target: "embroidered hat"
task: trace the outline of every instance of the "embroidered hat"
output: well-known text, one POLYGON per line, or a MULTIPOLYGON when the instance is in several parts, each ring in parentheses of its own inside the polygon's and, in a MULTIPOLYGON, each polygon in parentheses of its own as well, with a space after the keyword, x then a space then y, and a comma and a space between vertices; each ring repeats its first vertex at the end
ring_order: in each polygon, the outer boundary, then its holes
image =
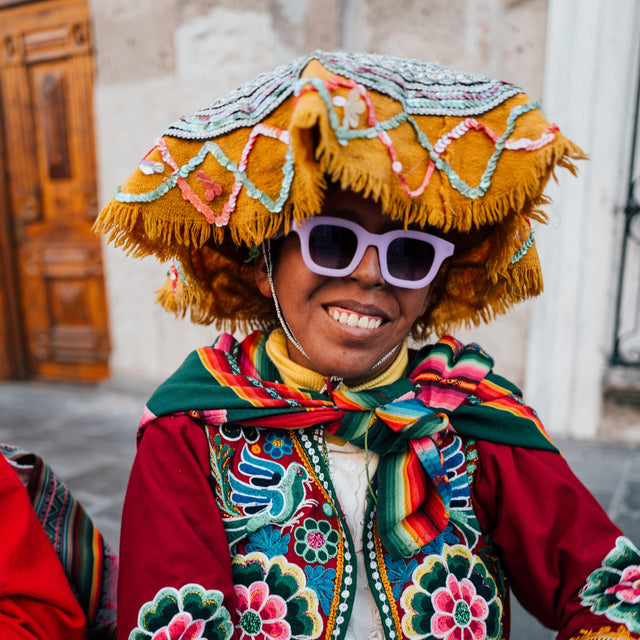
POLYGON ((249 259, 263 240, 320 211, 329 180, 380 202, 383 212, 393 219, 455 235, 463 247, 446 264, 430 308, 412 329, 417 338, 461 324, 476 324, 508 309, 513 303, 542 292, 542 278, 530 221, 546 221, 539 207, 548 201, 542 192, 556 165, 575 171, 572 160, 584 158, 582 151, 545 120, 538 108, 518 87, 482 76, 451 71, 437 64, 370 54, 316 52, 258 77, 189 117, 184 117, 171 125, 99 215, 95 229, 108 234, 110 241, 136 256, 152 255, 171 263, 167 281, 157 297, 166 310, 189 315, 194 322, 232 329, 269 328, 277 323, 272 301, 259 294, 249 259))

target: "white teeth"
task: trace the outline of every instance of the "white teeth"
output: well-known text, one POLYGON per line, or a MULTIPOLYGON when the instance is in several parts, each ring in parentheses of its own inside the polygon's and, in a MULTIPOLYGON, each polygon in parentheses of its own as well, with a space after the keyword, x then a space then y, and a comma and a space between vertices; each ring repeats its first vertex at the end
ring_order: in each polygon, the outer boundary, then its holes
POLYGON ((335 309, 330 310, 330 314, 333 318, 333 319, 342 324, 352 327, 371 329, 377 329, 382 324, 382 318, 371 318, 367 316, 359 316, 354 313, 348 313, 344 311, 340 311, 334 308, 335 309))

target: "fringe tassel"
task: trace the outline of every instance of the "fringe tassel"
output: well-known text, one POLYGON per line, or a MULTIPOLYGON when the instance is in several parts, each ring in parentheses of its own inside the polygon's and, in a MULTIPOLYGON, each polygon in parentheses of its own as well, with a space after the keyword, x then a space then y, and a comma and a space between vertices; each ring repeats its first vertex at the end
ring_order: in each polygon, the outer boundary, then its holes
MULTIPOLYGON (((436 227, 446 233, 451 230, 466 232, 478 227, 497 224, 513 213, 527 209, 534 212, 537 220, 545 223, 546 217, 538 208, 549 201, 542 193, 555 165, 568 169, 573 174, 578 173, 573 161, 587 157, 581 150, 558 132, 556 142, 537 152, 536 163, 530 167, 528 178, 519 179, 515 186, 492 195, 492 187, 480 198, 467 200, 464 204, 457 203, 456 209, 452 210, 448 197, 441 196, 438 202, 433 196, 410 198, 403 192, 399 181, 391 171, 384 177, 377 177, 374 171, 361 169, 346 149, 338 143, 324 114, 319 113, 310 121, 311 125, 320 129, 319 142, 315 151, 316 161, 321 173, 345 189, 349 189, 380 202, 384 212, 395 220, 402 220, 405 225, 413 224, 436 227)), ((308 192, 317 192, 317 178, 305 168, 296 166, 296 180, 302 178, 308 192)), ((297 205, 303 218, 318 212, 304 200, 297 205)), ((303 133, 296 129, 292 134, 292 142, 302 145, 305 138, 303 133)), ((521 153, 518 151, 506 151, 503 153, 521 153)), ((299 154, 298 148, 294 146, 294 153, 299 154)))
POLYGON ((134 257, 153 255, 164 261, 176 254, 175 244, 190 247, 200 247, 212 237, 217 243, 223 239, 223 230, 208 224, 204 218, 200 216, 190 219, 176 214, 166 217, 159 214, 157 209, 150 212, 138 205, 131 205, 112 200, 100 213, 93 226, 93 232, 107 234, 108 241, 134 257))

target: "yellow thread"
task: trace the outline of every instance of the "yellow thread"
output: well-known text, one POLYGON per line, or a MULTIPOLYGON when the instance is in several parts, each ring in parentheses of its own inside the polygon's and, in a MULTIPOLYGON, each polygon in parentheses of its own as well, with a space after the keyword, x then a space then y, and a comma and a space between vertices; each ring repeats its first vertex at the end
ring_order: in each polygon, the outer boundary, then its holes
POLYGON ((638 636, 632 634, 625 626, 621 625, 616 630, 609 626, 602 627, 594 630, 580 630, 577 635, 573 635, 569 640, 630 640, 638 636))

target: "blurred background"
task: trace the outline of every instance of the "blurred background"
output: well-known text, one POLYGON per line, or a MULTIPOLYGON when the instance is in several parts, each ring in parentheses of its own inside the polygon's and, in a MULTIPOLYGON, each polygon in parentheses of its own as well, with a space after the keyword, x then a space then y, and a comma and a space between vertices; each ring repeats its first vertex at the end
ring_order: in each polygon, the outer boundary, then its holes
POLYGON ((590 439, 604 435, 624 440, 640 439, 640 423, 635 410, 640 353, 639 254, 634 183, 639 174, 633 148, 636 131, 640 35, 640 4, 635 0, 93 0, 0 1, 0 378, 95 382, 160 381, 175 368, 190 349, 210 342, 214 331, 165 314, 154 304, 155 292, 164 281, 167 267, 152 260, 132 261, 91 233, 91 224, 99 210, 172 120, 194 111, 258 73, 318 48, 369 51, 436 61, 453 68, 490 75, 522 86, 532 98, 542 98, 544 114, 590 155, 590 161, 581 163, 578 180, 561 171, 559 189, 552 183, 553 205, 547 208, 550 224, 537 231, 547 290, 540 300, 523 304, 490 325, 461 332, 464 338, 479 341, 496 358, 498 370, 521 386, 552 434, 590 439))
MULTIPOLYGON (((632 535, 640 531, 637 468, 640 435, 640 238, 638 113, 640 42, 640 2, 629 0, 0 0, 0 439, 37 450, 71 484, 112 543, 117 544, 120 505, 134 449, 135 425, 148 392, 177 367, 191 349, 211 342, 215 331, 167 315, 155 303, 155 292, 165 280, 168 265, 130 259, 92 234, 91 225, 99 210, 172 121, 205 105, 258 73, 317 49, 364 51, 433 60, 459 70, 485 74, 522 86, 531 98, 541 98, 543 113, 591 156, 580 164, 577 180, 562 170, 550 187, 549 225, 536 230, 547 290, 538 300, 523 303, 489 325, 461 331, 463 339, 479 341, 496 359, 496 370, 520 385, 552 435, 566 445, 567 457, 609 512, 632 535)), ((525 618, 517 618, 527 638, 539 637, 525 618)))

